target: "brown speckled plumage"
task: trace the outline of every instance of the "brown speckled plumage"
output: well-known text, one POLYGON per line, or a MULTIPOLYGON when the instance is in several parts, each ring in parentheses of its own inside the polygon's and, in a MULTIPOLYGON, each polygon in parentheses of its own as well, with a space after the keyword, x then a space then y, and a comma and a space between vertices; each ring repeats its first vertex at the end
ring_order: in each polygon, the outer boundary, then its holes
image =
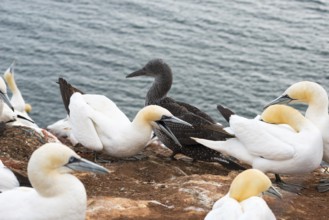
POLYGON ((189 127, 184 125, 178 125, 171 123, 167 123, 167 125, 176 137, 182 146, 181 147, 169 139, 168 136, 159 130, 155 129, 155 133, 158 138, 162 142, 173 151, 173 155, 180 153, 197 160, 214 162, 218 162, 227 168, 240 170, 244 168, 229 157, 195 142, 189 137, 195 137, 213 140, 225 140, 234 136, 228 133, 208 115, 197 108, 189 104, 183 102, 179 102, 167 96, 172 84, 172 72, 168 64, 166 64, 162 59, 155 59, 148 62, 143 68, 128 75, 127 78, 138 76, 147 76, 154 77, 154 81, 146 96, 145 105, 156 104, 168 109, 173 115, 193 125, 193 127, 189 127))

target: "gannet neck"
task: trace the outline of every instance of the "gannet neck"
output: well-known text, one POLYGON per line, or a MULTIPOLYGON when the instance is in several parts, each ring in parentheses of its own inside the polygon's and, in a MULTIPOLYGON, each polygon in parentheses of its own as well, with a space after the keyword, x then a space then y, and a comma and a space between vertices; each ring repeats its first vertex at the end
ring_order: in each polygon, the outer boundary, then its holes
POLYGON ((16 84, 14 77, 14 75, 13 68, 9 67, 4 74, 4 77, 8 85, 10 90, 14 93, 19 92, 19 91, 16 84))
POLYGON ((171 88, 173 80, 172 77, 172 73, 169 67, 168 65, 167 68, 165 68, 160 72, 155 75, 154 74, 155 79, 151 87, 147 93, 145 104, 148 105, 154 103, 154 102, 163 98, 167 96, 167 94, 171 88))
POLYGON ((308 104, 309 106, 306 112, 306 117, 310 116, 323 115, 323 114, 327 115, 328 113, 328 97, 327 93, 323 87, 317 83, 308 81, 303 81, 294 84, 287 89, 285 93, 291 98, 293 99, 293 102, 300 102, 308 104))
POLYGON ((155 105, 148 105, 140 110, 132 122, 134 124, 140 124, 147 125, 151 127, 151 124, 152 122, 160 120, 163 115, 171 115, 171 113, 167 110, 159 106, 155 105))
POLYGON ((287 124, 289 125, 297 132, 301 131, 308 122, 307 120, 300 112, 293 108, 289 106, 283 105, 272 105, 265 109, 261 116, 262 120, 268 123, 277 124, 287 124))
POLYGON ((262 172, 256 169, 248 169, 239 174, 232 182, 230 187, 229 194, 230 197, 235 199, 239 202, 243 201, 253 196, 257 196, 261 193, 269 189, 272 184, 271 183, 270 179, 262 172))
POLYGON ((32 155, 29 161, 28 166, 28 173, 29 179, 33 187, 39 194, 45 197, 52 197, 68 192, 75 194, 74 191, 78 195, 85 191, 84 187, 80 181, 74 176, 69 174, 72 170, 64 166, 68 162, 68 158, 70 158, 70 155, 74 155, 78 158, 79 156, 70 149, 62 146, 55 143, 52 143, 47 146, 37 149, 32 155))

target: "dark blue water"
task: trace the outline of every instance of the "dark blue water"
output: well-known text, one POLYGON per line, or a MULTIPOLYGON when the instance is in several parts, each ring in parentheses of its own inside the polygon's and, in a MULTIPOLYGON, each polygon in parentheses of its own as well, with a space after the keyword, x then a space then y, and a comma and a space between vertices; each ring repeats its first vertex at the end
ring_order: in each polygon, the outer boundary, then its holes
POLYGON ((127 74, 142 67, 149 60, 155 58, 164 58, 174 71, 174 84, 169 95, 175 99, 188 102, 197 106, 219 120, 222 120, 216 109, 216 105, 220 103, 228 106, 241 115, 251 117, 260 112, 265 104, 283 92, 289 84, 302 80, 309 80, 321 83, 329 92, 329 2, 325 0, 290 1, 282 0, 205 1, 191 0, 176 1, 118 0, 107 1, 99 0, 75 0, 61 1, 39 0, 20 1, 2 0, 0 4, 0 67, 3 73, 15 58, 17 62, 15 77, 18 85, 26 101, 32 104, 33 108, 31 116, 41 126, 46 126, 66 116, 56 81, 60 75, 85 92, 103 94, 111 98, 131 119, 143 105, 145 95, 152 81, 148 78, 125 79, 127 74))

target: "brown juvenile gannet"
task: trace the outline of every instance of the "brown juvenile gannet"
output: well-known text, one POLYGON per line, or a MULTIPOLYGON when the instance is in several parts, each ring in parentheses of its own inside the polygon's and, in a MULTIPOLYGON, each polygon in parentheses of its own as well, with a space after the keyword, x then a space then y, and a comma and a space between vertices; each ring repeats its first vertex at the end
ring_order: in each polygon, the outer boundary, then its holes
POLYGON ((145 102, 145 106, 150 105, 158 105, 169 110, 175 116, 193 125, 193 127, 191 127, 179 124, 167 123, 168 126, 179 141, 182 146, 180 146, 171 140, 165 133, 158 129, 154 130, 155 134, 164 145, 173 151, 172 158, 179 153, 190 157, 197 160, 212 162, 218 162, 225 167, 229 169, 235 169, 239 170, 244 168, 235 161, 219 152, 217 152, 202 145, 194 141, 189 137, 196 137, 214 140, 225 140, 234 136, 226 132, 221 125, 217 124, 210 116, 200 110, 196 107, 186 103, 177 101, 167 96, 167 94, 171 88, 173 79, 171 69, 168 64, 161 59, 155 59, 150 61, 142 68, 126 76, 128 78, 139 76, 149 76, 154 78, 154 81, 146 96, 145 102))

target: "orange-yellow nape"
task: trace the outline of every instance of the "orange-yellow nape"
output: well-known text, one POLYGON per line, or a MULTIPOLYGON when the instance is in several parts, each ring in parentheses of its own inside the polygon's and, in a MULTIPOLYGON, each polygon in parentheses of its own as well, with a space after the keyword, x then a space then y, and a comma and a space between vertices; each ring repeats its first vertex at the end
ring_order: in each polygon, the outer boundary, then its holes
POLYGON ((289 96, 292 99, 297 101, 298 102, 309 103, 314 101, 317 97, 320 90, 325 93, 326 93, 322 86, 314 82, 306 81, 301 81, 290 86, 285 92, 285 94, 289 96))
POLYGON ((297 110, 289 106, 277 104, 273 105, 266 108, 261 115, 261 119, 265 122, 273 124, 287 124, 291 126, 292 128, 298 132, 300 130, 299 128, 299 124, 303 119, 304 118, 301 113, 297 110))
POLYGON ((263 192, 269 189, 272 184, 270 180, 264 173, 259 170, 255 169, 249 169, 244 171, 237 176, 235 178, 232 182, 230 188, 229 192, 229 196, 240 202, 253 196, 257 196, 263 192))

